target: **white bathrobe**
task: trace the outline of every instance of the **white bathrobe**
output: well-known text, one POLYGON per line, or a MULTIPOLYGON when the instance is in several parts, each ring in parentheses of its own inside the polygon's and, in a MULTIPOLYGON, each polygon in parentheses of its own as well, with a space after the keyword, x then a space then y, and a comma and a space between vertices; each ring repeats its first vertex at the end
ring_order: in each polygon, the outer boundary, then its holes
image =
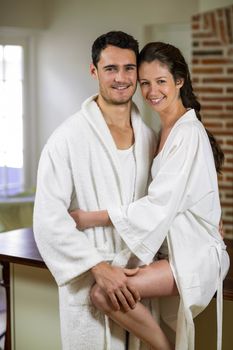
POLYGON ((194 329, 193 318, 203 310, 208 304, 217 290, 218 320, 218 350, 221 350, 221 331, 222 281, 227 272, 229 265, 229 261, 224 244, 218 230, 221 212, 219 198, 217 178, 212 151, 206 132, 201 122, 197 118, 194 110, 189 110, 176 122, 167 139, 163 148, 154 160, 152 168, 152 174, 153 180, 148 189, 148 195, 129 205, 119 208, 113 207, 109 210, 109 214, 115 227, 132 252, 147 264, 151 262, 155 253, 157 252, 165 238, 167 238, 170 264, 180 293, 180 304, 178 318, 176 340, 176 350, 194 350, 194 329))
MULTIPOLYGON (((129 257, 127 248, 123 241, 113 228, 96 228, 87 230, 83 232, 77 231, 75 223, 67 211, 76 208, 81 208, 85 210, 94 210, 105 209, 114 203, 118 206, 126 203, 122 189, 122 184, 120 168, 116 146, 102 115, 95 101, 93 96, 85 101, 80 112, 74 115, 64 122, 53 134, 48 141, 43 150, 39 164, 37 189, 34 210, 34 234, 40 253, 54 277, 59 287, 60 314, 63 350, 125 350, 125 332, 119 327, 110 323, 110 328, 107 318, 92 307, 89 298, 89 292, 94 281, 89 269, 103 260, 110 261, 117 265, 124 265, 129 257)), ((133 105, 131 118, 135 136, 136 180, 134 199, 141 198, 147 191, 148 179, 156 145, 155 134, 143 122, 135 105, 133 105)), ((130 339, 130 349, 147 349, 135 339, 130 339)))

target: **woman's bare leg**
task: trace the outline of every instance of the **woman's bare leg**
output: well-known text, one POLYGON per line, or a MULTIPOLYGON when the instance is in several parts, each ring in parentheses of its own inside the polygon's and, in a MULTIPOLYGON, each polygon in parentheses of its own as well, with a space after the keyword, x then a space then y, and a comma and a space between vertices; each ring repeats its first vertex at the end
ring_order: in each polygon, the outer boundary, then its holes
MULTIPOLYGON (((142 303, 138 302, 134 308, 126 312, 122 311, 115 311, 112 307, 108 298, 104 291, 97 285, 94 285, 91 292, 91 297, 92 301, 96 307, 106 314, 113 320, 121 326, 134 334, 149 345, 150 345, 152 350, 171 350, 172 348, 163 332, 147 308, 142 303)), ((177 295, 178 293, 176 286, 169 263, 165 260, 160 260, 160 261, 153 263, 148 266, 142 267, 137 274, 129 278, 128 285, 138 289, 141 298, 159 297, 164 296, 177 295)))

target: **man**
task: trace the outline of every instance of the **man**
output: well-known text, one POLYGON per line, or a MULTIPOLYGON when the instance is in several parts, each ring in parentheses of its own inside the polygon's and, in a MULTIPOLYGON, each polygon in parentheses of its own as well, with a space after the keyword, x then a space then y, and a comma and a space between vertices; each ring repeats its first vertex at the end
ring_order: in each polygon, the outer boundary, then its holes
MULTIPOLYGON (((133 308, 139 297, 138 293, 127 285, 127 275, 137 273, 136 269, 131 270, 122 268, 127 261, 131 261, 131 267, 135 267, 139 263, 135 257, 131 256, 120 236, 115 233, 113 228, 93 228, 84 232, 77 230, 76 225, 70 214, 73 208, 81 208, 85 210, 99 210, 108 207, 113 203, 117 205, 125 204, 142 196, 146 193, 151 164, 155 150, 155 135, 142 121, 138 111, 132 100, 137 84, 137 67, 138 43, 133 37, 125 33, 112 31, 96 39, 92 47, 91 75, 99 82, 99 93, 84 102, 80 111, 65 121, 52 135, 43 149, 38 170, 38 179, 34 213, 34 233, 39 250, 59 287, 59 294, 62 342, 64 350, 121 350, 125 349, 125 331, 94 310, 89 298, 90 287, 96 282, 108 295, 114 307, 133 308)), ((136 339, 130 339, 129 349, 144 349, 136 339)))

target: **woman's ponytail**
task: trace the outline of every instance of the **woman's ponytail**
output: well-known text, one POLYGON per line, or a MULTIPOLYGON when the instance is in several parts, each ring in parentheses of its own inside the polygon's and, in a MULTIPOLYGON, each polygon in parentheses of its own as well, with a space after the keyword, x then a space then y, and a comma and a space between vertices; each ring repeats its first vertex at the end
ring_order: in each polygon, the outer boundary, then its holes
MULTIPOLYGON (((202 122, 202 120, 200 112, 201 106, 194 93, 193 90, 192 86, 189 72, 188 71, 187 77, 180 91, 181 98, 184 106, 187 108, 192 108, 195 110, 198 120, 202 122)), ((205 128, 207 134, 209 139, 213 154, 215 162, 216 171, 220 174, 221 174, 221 169, 224 162, 224 154, 220 146, 214 136, 209 130, 205 128)))

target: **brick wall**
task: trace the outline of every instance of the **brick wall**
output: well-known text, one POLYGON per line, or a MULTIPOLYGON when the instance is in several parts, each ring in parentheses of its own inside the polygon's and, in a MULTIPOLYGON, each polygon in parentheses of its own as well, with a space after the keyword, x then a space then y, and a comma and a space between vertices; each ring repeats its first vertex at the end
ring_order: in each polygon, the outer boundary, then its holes
POLYGON ((219 184, 223 215, 224 230, 227 238, 233 238, 233 6, 227 7, 193 16, 192 21, 192 74, 193 84, 195 92, 198 97, 202 107, 201 111, 203 122, 208 129, 214 134, 221 145, 225 155, 225 161, 222 173, 219 177, 219 184))

